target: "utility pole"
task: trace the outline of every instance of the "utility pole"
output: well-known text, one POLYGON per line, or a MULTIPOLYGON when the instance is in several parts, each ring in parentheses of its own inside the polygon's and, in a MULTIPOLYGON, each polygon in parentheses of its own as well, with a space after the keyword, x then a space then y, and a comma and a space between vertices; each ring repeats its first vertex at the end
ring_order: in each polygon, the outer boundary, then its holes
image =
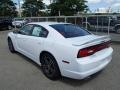
POLYGON ((118 9, 118 13, 120 13, 120 9, 118 9))
POLYGON ((61 11, 59 9, 58 14, 60 17, 61 15, 61 11))
POLYGON ((19 13, 20 18, 21 16, 21 5, 20 0, 18 0, 18 4, 19 8, 18 7, 19 13))
POLYGON ((52 0, 50 0, 50 5, 52 2, 52 0))

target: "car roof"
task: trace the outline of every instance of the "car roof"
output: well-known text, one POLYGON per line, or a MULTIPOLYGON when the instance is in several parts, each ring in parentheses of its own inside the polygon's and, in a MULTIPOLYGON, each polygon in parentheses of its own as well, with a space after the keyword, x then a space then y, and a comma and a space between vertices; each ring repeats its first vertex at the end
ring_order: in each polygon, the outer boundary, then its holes
POLYGON ((49 25, 62 24, 68 24, 70 23, 58 22, 32 22, 27 24, 34 24, 41 25, 45 25, 49 26, 49 25))

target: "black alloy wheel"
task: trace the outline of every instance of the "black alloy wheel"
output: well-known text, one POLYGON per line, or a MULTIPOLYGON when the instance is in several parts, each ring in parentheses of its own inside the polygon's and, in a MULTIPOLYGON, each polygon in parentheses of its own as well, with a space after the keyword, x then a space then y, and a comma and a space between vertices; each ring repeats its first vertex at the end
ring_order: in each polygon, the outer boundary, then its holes
POLYGON ((51 55, 47 53, 43 54, 43 55, 41 59, 42 60, 41 63, 42 70, 46 77, 47 77, 52 80, 56 80, 60 78, 61 74, 60 76, 60 71, 57 63, 54 57, 51 55))

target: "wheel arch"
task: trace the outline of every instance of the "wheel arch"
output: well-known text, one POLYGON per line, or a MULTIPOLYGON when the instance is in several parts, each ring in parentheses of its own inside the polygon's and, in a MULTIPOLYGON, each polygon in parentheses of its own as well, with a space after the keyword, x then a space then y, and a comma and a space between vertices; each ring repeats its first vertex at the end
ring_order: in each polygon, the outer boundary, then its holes
POLYGON ((120 28, 120 24, 116 24, 118 25, 115 25, 114 29, 116 30, 119 26, 120 28))
POLYGON ((12 41, 13 32, 10 32, 9 34, 8 32, 7 39, 11 39, 12 41))
POLYGON ((16 44, 17 46, 16 41, 14 35, 11 33, 9 33, 7 37, 7 41, 10 40, 12 41, 15 51, 17 51, 16 44))
POLYGON ((87 24, 87 28, 91 28, 91 24, 88 22, 83 22, 82 24, 84 28, 86 28, 86 24, 87 24))
POLYGON ((58 62, 54 55, 50 52, 48 51, 42 51, 39 56, 39 60, 41 64, 42 62, 42 60, 41 59, 43 54, 46 53, 50 54, 55 60, 58 66, 60 74, 61 76, 61 70, 58 62))
POLYGON ((82 22, 82 24, 86 24, 90 26, 91 26, 90 22, 82 22))
POLYGON ((114 29, 116 33, 118 33, 118 29, 120 29, 120 24, 119 24, 115 26, 114 29))
MULTIPOLYGON (((11 37, 7 36, 9 37, 7 37, 8 45, 10 47, 9 44, 10 41, 12 44, 12 50, 9 50, 13 53, 17 52, 16 51, 12 40, 11 37)), ((9 48, 9 49, 10 49, 10 48, 9 48)))
POLYGON ((42 60, 41 59, 43 54, 47 53, 51 55, 56 61, 57 62, 56 58, 55 57, 51 52, 47 51, 42 51, 39 56, 40 62, 41 64, 42 60))
POLYGON ((11 37, 9 36, 8 35, 7 40, 11 40, 13 44, 13 41, 11 37))
POLYGON ((7 40, 12 40, 10 36, 9 37, 8 35, 7 40))

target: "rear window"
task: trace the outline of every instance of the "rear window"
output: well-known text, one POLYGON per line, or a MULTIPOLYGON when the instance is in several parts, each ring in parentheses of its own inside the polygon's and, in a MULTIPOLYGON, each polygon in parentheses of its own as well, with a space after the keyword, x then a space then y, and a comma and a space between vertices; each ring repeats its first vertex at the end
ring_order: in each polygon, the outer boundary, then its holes
POLYGON ((70 38, 75 37, 83 36, 91 34, 92 33, 87 32, 89 31, 83 29, 76 25, 70 24, 57 24, 53 25, 49 25, 56 30, 66 38, 70 38))

